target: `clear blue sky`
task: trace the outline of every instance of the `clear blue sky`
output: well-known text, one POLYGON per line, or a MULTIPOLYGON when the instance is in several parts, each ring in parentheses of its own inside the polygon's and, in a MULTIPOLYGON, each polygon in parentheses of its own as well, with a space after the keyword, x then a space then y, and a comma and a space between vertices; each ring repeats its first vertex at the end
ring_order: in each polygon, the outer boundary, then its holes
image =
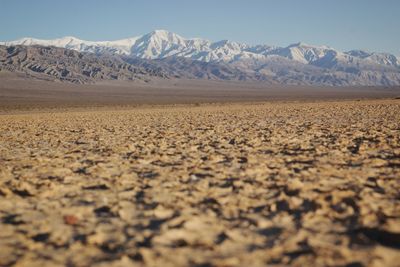
POLYGON ((319 45, 326 44, 344 51, 357 48, 373 51, 385 51, 400 55, 400 0, 203 0, 199 1, 185 0, 64 0, 0 0, 0 41, 12 40, 27 36, 48 39, 70 35, 87 40, 112 40, 130 37, 147 33, 155 29, 164 29, 175 32, 185 37, 203 37, 214 41, 226 39, 254 44, 265 44, 285 46, 299 41, 319 45))

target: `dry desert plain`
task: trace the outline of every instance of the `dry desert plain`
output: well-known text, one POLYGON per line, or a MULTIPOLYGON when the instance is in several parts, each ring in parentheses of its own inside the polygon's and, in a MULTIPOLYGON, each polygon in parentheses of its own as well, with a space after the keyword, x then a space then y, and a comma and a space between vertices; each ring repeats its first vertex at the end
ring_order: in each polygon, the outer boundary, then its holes
POLYGON ((3 89, 2 110, 0 117, 0 266, 264 266, 400 266, 400 100, 394 98, 351 100, 300 100, 238 103, 190 104, 153 106, 85 108, 43 108, 47 100, 28 109, 26 99, 9 96, 13 91, 3 89))

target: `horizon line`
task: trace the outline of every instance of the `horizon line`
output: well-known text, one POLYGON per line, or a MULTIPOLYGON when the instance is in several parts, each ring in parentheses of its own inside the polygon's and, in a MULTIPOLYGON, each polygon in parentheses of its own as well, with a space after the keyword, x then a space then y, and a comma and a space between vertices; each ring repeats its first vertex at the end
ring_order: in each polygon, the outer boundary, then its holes
POLYGON ((68 38, 75 39, 79 41, 91 42, 96 43, 110 42, 114 42, 131 39, 140 38, 158 31, 162 32, 161 31, 174 34, 186 40, 204 40, 209 42, 214 43, 225 41, 252 46, 258 46, 265 45, 277 48, 285 48, 296 45, 302 45, 314 47, 325 48, 336 50, 341 52, 362 51, 372 53, 386 54, 390 54, 395 56, 400 58, 400 56, 390 52, 384 51, 374 51, 367 49, 354 48, 345 50, 337 49, 325 43, 321 45, 311 44, 307 42, 302 41, 292 42, 285 46, 273 45, 274 44, 262 43, 250 44, 246 42, 241 42, 230 39, 223 39, 215 41, 204 37, 191 37, 187 38, 175 32, 163 29, 156 29, 146 33, 139 35, 118 39, 112 40, 92 40, 82 39, 77 37, 73 35, 68 35, 54 38, 50 39, 45 39, 29 36, 27 36, 12 40, 0 41, 0 45, 5 45, 5 43, 13 42, 18 41, 25 39, 33 39, 41 41, 50 41, 68 38))

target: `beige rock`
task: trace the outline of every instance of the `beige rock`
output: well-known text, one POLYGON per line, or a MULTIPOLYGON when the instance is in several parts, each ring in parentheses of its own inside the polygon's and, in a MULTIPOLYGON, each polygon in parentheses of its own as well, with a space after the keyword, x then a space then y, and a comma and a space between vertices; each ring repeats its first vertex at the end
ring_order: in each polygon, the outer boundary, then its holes
POLYGON ((398 100, 363 100, 359 101, 231 104, 210 104, 197 106, 115 107, 88 109, 70 109, 0 116, 0 265, 33 266, 265 266, 395 266, 398 261, 395 238, 399 232, 400 205, 399 201, 400 107, 398 100))

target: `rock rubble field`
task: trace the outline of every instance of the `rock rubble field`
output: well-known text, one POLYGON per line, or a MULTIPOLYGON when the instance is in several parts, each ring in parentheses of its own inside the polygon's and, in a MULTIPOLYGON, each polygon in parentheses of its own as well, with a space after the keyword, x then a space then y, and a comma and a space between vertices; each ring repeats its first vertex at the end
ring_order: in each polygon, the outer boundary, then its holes
POLYGON ((400 266, 400 100, 388 100, 297 102, 239 104, 212 104, 67 111, 0 115, 0 266, 221 266, 342 266, 351 267, 374 266, 400 266))

